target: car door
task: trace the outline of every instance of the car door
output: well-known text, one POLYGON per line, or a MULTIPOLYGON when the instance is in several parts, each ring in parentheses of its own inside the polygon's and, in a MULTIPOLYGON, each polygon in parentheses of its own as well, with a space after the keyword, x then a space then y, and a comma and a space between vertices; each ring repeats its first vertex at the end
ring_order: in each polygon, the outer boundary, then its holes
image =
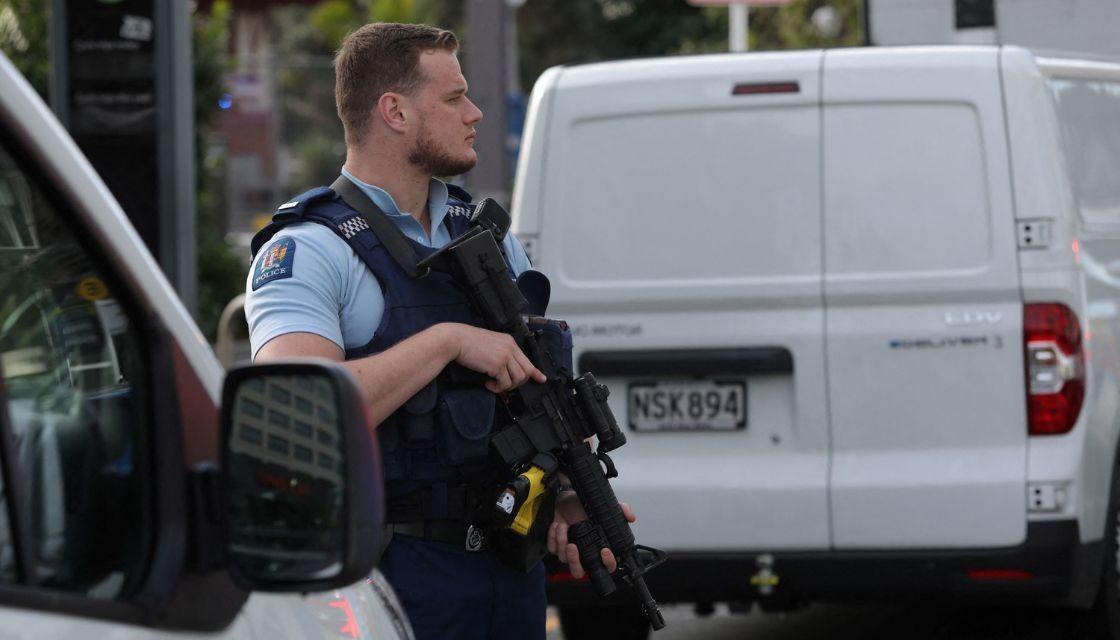
POLYGON ((218 454, 218 402, 222 373, 216 359, 115 202, 63 130, 6 59, 0 56, 0 484, 0 624, 8 638, 75 637, 231 639, 324 637, 401 638, 412 637, 389 586, 361 580, 341 590, 309 595, 249 594, 234 587, 218 557, 222 538, 187 495, 198 498, 206 475, 187 471, 212 468, 218 454), (295 624, 280 627, 263 623, 277 618, 280 610, 295 624), (213 548, 192 547, 208 536, 213 548))
POLYGON ((825 292, 832 453, 829 496, 836 549, 1012 546, 1026 535, 1027 424, 1023 351, 1023 309, 997 49, 829 51, 825 54, 823 100, 825 292))
POLYGON ((563 69, 555 78, 547 135, 531 142, 533 149, 544 149, 545 185, 533 191, 540 202, 521 202, 521 228, 532 227, 524 218, 539 215, 539 266, 552 280, 552 316, 568 320, 573 327, 578 369, 592 372, 610 388, 610 405, 630 441, 614 455, 620 472, 615 491, 640 514, 634 529, 640 542, 669 550, 820 549, 828 547, 828 426, 825 414, 819 147, 819 51, 769 56, 711 57, 563 69))

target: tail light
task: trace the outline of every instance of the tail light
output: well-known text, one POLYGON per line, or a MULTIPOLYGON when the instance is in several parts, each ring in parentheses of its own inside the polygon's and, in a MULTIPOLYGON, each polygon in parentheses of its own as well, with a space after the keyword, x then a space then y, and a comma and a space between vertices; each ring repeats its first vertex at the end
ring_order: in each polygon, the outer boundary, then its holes
POLYGON ((1084 353, 1081 328, 1077 317, 1071 309, 1060 303, 1025 304, 1024 331, 1027 370, 1029 429, 1030 435, 1050 435, 1068 433, 1075 423, 1082 407, 1085 391, 1084 353))

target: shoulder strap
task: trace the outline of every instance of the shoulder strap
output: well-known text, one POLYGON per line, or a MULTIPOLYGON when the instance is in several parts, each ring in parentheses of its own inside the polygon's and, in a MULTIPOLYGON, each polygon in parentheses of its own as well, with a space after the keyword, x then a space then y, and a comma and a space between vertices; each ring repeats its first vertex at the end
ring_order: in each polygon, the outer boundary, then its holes
POLYGON ((324 187, 317 187, 301 194, 278 207, 269 224, 256 233, 251 242, 251 256, 255 257, 258 252, 276 233, 289 224, 300 220, 309 207, 325 200, 329 200, 335 197, 335 193, 331 189, 324 187))
POLYGON ((402 232, 398 229, 366 194, 350 180, 344 176, 340 176, 331 184, 331 189, 351 208, 359 212, 395 262, 412 278, 418 278, 426 274, 426 270, 420 270, 417 266, 418 261, 416 253, 402 232))

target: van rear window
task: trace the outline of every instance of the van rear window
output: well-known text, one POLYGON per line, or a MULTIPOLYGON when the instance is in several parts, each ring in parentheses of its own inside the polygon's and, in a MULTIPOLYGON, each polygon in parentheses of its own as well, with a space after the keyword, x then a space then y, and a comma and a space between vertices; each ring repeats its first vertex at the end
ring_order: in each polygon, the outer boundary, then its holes
POLYGON ((577 120, 550 154, 548 172, 557 177, 548 206, 558 208, 545 218, 562 240, 561 269, 571 281, 706 281, 737 278, 815 275, 820 274, 819 109, 811 105, 774 108, 707 109, 577 120))
POLYGON ((1120 222, 1120 83, 1079 79, 1060 79, 1051 79, 1051 87, 1056 99, 1058 115, 1063 128, 1063 145, 1079 207, 1086 220, 1120 222))
POLYGON ((985 152, 976 111, 969 105, 945 103, 874 104, 826 105, 824 119, 826 274, 951 272, 986 266, 991 258, 991 221, 985 152))

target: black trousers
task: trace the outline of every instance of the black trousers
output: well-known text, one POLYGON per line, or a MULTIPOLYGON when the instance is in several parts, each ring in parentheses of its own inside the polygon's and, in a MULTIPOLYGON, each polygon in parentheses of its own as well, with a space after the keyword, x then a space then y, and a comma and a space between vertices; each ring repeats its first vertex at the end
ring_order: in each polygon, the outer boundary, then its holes
POLYGON ((546 602, 543 563, 526 573, 506 567, 491 551, 470 552, 450 544, 396 534, 383 555, 379 568, 399 596, 418 640, 545 640, 546 602))

